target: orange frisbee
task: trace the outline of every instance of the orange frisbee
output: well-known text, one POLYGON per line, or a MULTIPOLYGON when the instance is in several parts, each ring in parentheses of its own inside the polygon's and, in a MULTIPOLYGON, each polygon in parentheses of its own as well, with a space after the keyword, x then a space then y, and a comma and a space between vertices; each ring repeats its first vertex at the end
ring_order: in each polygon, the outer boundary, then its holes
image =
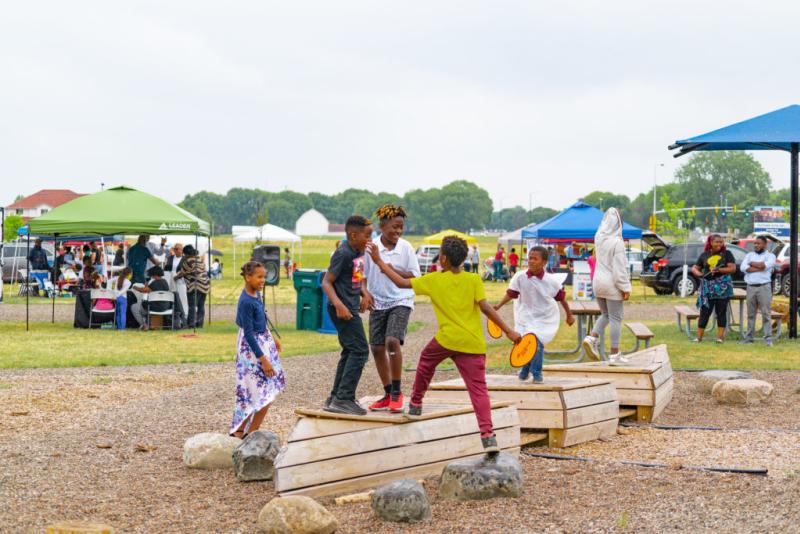
POLYGON ((510 355, 510 366, 519 368, 531 362, 535 355, 539 345, 538 339, 532 332, 523 336, 518 343, 513 346, 510 355))
POLYGON ((495 339, 498 339, 502 337, 503 333, 500 327, 494 322, 490 319, 487 319, 487 329, 489 336, 495 339))

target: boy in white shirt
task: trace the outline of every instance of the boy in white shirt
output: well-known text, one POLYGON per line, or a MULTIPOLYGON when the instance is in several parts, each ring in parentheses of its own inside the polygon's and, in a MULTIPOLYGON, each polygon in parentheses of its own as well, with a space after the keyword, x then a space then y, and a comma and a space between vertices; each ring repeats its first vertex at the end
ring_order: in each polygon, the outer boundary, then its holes
MULTIPOLYGON (((402 364, 401 346, 403 345, 410 316, 414 306, 414 290, 397 287, 375 264, 367 253, 364 269, 369 297, 365 299, 370 310, 369 325, 369 341, 378 373, 384 387, 384 396, 369 406, 371 411, 381 411, 402 412, 404 408, 404 399, 401 388, 402 364)), ((377 210, 376 215, 380 222, 381 235, 374 239, 373 243, 379 252, 381 259, 403 278, 409 279, 421 276, 420 268, 413 246, 401 237, 403 233, 406 214, 402 207, 387 204, 377 210)))
POLYGON ((494 306, 497 311, 508 302, 514 299, 514 311, 515 329, 521 336, 532 332, 539 340, 537 351, 531 362, 520 369, 519 376, 520 381, 526 381, 532 371, 534 383, 543 383, 542 371, 544 351, 544 346, 552 341, 557 333, 560 323, 560 315, 557 302, 561 303, 566 315, 566 323, 571 327, 575 321, 566 298, 566 294, 560 282, 551 274, 544 271, 548 261, 548 250, 541 246, 537 246, 530 249, 528 256, 528 269, 516 273, 509 285, 508 289, 501 302, 494 306))

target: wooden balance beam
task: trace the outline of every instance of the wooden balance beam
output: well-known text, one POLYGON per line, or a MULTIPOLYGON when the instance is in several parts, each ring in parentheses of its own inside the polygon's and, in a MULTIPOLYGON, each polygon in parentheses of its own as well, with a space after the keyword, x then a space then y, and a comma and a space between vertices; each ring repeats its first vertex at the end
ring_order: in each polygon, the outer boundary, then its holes
MULTIPOLYGON (((610 381, 575 377, 571 378, 549 378, 542 384, 521 381, 514 375, 486 375, 490 398, 494 401, 511 401, 515 403, 519 414, 521 428, 547 439, 549 447, 565 447, 604 437, 614 436, 618 424, 619 408, 616 390, 610 381)), ((469 403, 469 397, 461 378, 434 383, 430 386, 427 397, 438 402, 456 402, 469 403)), ((532 439, 529 435, 524 437, 527 442, 532 439)))
MULTIPOLYGON (((439 474, 446 465, 457 459, 476 457, 483 454, 479 428, 472 407, 461 404, 424 402, 422 416, 411 418, 405 414, 369 413, 364 416, 341 415, 313 409, 299 409, 295 412, 299 417, 286 445, 276 458, 275 489, 281 495, 297 495, 318 496, 362 491, 390 481, 405 478, 421 478, 439 474)), ((518 455, 520 444, 520 429, 517 409, 511 402, 492 402, 492 416, 499 447, 506 452, 518 455)))
POLYGON ((673 375, 666 345, 661 344, 628 355, 629 364, 610 365, 606 362, 590 362, 574 364, 564 364, 544 365, 543 372, 546 380, 550 378, 592 378, 610 381, 616 388, 621 412, 625 415, 633 414, 626 409, 635 409, 636 420, 640 422, 651 422, 659 416, 672 399, 673 389, 673 375))

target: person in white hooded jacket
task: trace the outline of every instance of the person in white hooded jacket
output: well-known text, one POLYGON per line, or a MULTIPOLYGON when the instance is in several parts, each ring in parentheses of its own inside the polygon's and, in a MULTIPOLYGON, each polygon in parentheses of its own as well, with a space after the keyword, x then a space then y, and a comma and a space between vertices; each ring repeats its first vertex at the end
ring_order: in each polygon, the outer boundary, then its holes
POLYGON ((617 208, 608 208, 595 235, 595 246, 596 266, 593 281, 593 289, 602 314, 595 324, 590 334, 584 338, 583 347, 588 357, 600 361, 599 346, 599 334, 610 324, 610 350, 608 359, 610 363, 627 363, 627 359, 621 354, 619 349, 623 312, 623 302, 629 299, 631 289, 628 262, 622 235, 622 220, 617 208))

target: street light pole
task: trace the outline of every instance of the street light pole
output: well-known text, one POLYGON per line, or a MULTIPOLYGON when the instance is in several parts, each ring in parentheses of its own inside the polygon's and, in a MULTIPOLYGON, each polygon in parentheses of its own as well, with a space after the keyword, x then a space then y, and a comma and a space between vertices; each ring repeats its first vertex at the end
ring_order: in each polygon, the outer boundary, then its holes
POLYGON ((654 165, 654 172, 653 177, 654 175, 653 196, 653 208, 652 212, 654 216, 657 209, 656 191, 657 185, 657 171, 658 167, 663 167, 664 165, 663 163, 659 163, 654 165))

